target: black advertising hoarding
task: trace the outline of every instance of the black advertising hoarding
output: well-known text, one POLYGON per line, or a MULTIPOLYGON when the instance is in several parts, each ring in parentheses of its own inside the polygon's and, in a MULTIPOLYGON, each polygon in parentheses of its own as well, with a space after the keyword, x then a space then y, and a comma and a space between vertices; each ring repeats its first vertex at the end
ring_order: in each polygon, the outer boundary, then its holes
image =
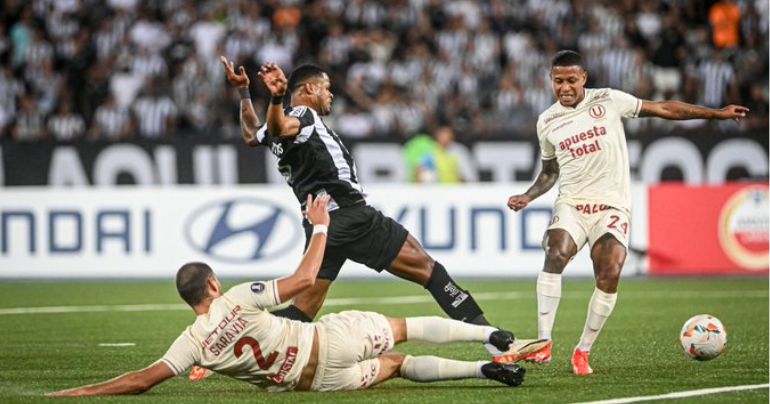
MULTIPOLYGON (((115 143, 82 141, 73 143, 40 142, 36 143, 0 142, 0 185, 5 186, 82 186, 103 185, 242 184, 283 182, 266 147, 250 148, 238 139, 202 142, 188 138, 165 142, 135 141, 115 143)), ((751 133, 690 132, 685 136, 662 136, 648 135, 628 137, 632 180, 650 183, 665 181, 682 181, 693 184, 714 184, 743 179, 766 180, 768 176, 768 133, 760 131, 751 133)), ((530 140, 509 140, 481 141, 459 145, 460 161, 470 180, 507 182, 514 181, 531 181, 539 168, 539 149, 533 135, 530 140)), ((403 153, 396 142, 348 141, 347 145, 354 155, 362 182, 406 182, 403 153)))

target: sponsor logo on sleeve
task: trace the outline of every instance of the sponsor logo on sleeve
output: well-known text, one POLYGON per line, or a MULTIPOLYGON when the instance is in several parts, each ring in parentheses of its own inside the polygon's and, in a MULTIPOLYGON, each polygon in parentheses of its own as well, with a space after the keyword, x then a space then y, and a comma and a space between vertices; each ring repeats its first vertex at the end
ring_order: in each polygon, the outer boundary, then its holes
POLYGON ((265 289, 266 285, 262 282, 255 282, 250 285, 251 292, 256 293, 262 293, 265 289))

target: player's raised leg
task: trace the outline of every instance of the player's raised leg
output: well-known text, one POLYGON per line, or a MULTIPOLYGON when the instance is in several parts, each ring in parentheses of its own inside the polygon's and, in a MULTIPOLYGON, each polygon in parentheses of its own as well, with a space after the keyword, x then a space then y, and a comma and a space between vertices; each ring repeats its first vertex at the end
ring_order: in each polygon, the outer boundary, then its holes
POLYGON ((590 351, 592 346, 614 308, 617 298, 617 288, 621 272, 626 256, 626 247, 610 234, 604 234, 592 247, 591 254, 596 280, 596 287, 589 303, 586 320, 579 344, 575 349, 572 360, 573 372, 578 375, 587 375, 593 372, 589 364, 590 351))
POLYGON ((445 313, 453 319, 480 325, 489 325, 481 309, 469 292, 458 285, 451 277, 441 263, 435 261, 426 253, 421 245, 413 236, 409 234, 396 258, 389 267, 388 271, 399 277, 419 284, 428 290, 445 313))

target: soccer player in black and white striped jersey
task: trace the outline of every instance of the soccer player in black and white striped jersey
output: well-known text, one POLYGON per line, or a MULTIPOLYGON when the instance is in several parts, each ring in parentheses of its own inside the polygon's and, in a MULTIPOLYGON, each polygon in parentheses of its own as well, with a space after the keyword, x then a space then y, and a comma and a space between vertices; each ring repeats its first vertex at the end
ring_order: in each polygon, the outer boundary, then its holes
MULTIPOLYGON (((243 67, 236 73, 231 62, 221 56, 229 81, 238 88, 241 96, 241 133, 245 142, 251 146, 266 145, 279 159, 279 169, 293 190, 303 209, 308 195, 330 195, 329 209, 334 225, 330 228, 326 253, 314 286, 296 297, 293 305, 275 314, 299 320, 311 321, 321 307, 329 288, 346 260, 351 259, 379 271, 385 270, 399 277, 418 283, 428 290, 440 306, 451 318, 477 324, 488 324, 481 309, 467 290, 461 288, 450 276, 442 265, 431 258, 416 239, 398 223, 367 204, 360 184, 352 157, 337 135, 324 122, 321 117, 330 113, 333 96, 328 75, 319 67, 306 64, 295 69, 288 81, 281 69, 273 63, 263 64, 258 75, 272 95, 267 112, 266 124, 262 125, 253 108, 248 89, 249 79, 243 67), (289 95, 290 107, 284 108, 284 95, 289 95)), ((305 220, 304 225, 308 241, 312 235, 312 224, 305 220)))

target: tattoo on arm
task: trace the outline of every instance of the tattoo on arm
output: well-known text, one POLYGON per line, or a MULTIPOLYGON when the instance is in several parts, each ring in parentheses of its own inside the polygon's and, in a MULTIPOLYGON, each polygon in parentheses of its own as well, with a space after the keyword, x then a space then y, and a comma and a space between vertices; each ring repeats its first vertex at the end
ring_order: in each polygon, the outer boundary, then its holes
POLYGON ((256 133, 261 123, 254 110, 253 105, 250 99, 242 99, 240 103, 241 107, 240 112, 240 118, 241 134, 244 141, 250 146, 255 146, 259 143, 256 138, 256 133))
POLYGON ((716 117, 716 110, 709 108, 677 101, 669 101, 655 102, 645 101, 639 115, 641 117, 658 117, 666 119, 675 120, 702 119, 711 119, 716 117))
POLYGON ((556 158, 548 160, 543 160, 542 168, 534 184, 525 193, 533 200, 545 193, 553 187, 558 179, 560 170, 556 158))

